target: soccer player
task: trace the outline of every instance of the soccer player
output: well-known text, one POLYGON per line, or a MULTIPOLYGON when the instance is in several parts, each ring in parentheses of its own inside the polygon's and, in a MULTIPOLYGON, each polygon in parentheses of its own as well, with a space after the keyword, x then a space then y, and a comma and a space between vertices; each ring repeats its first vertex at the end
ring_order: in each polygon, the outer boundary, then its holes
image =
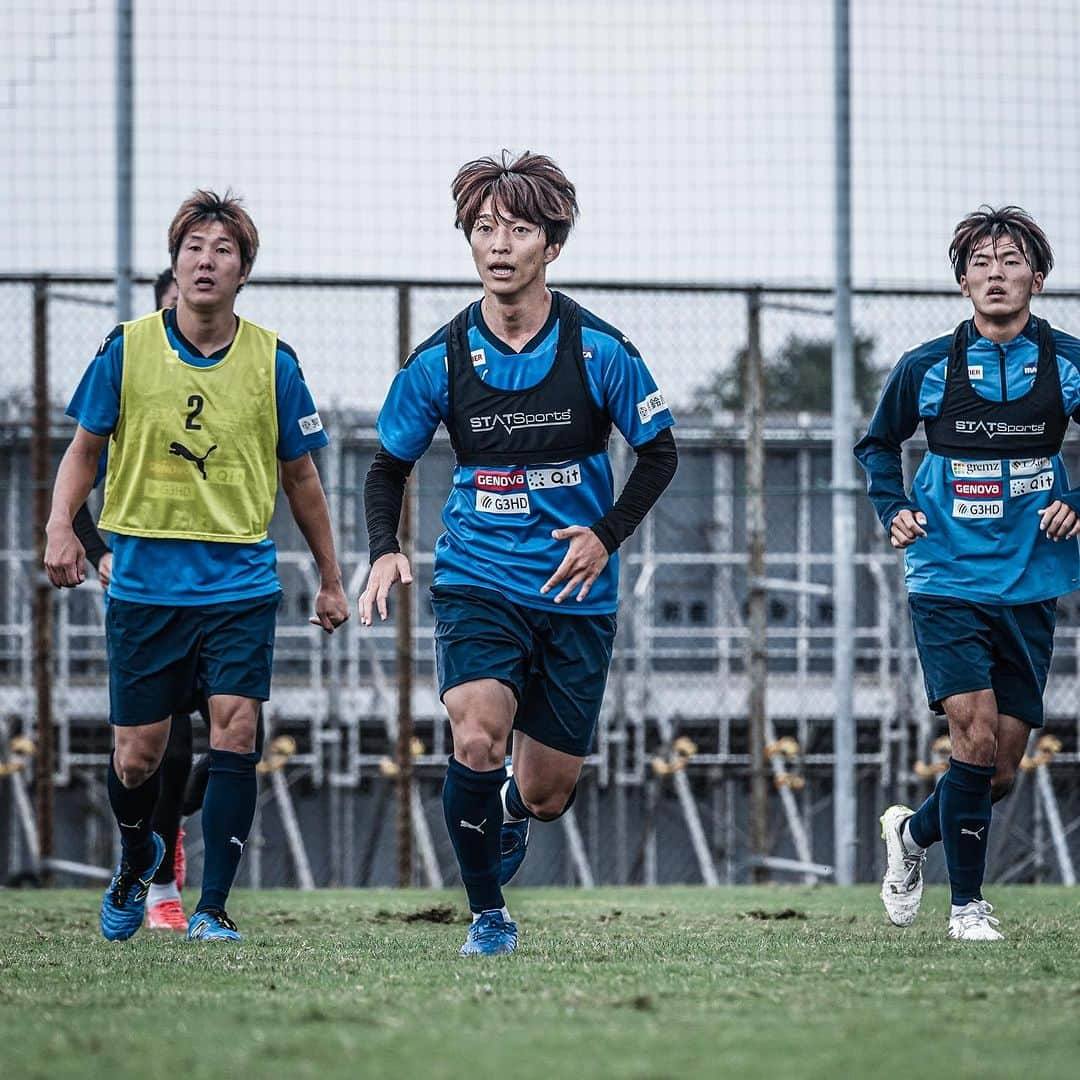
POLYGON ((452 184, 457 223, 469 242, 484 294, 414 351, 390 388, 377 422, 381 445, 364 485, 372 571, 359 605, 363 625, 387 616, 387 596, 394 583, 410 584, 413 575, 395 537, 406 479, 441 423, 447 427, 457 462, 436 550, 432 593, 438 674, 454 740, 443 792, 445 818, 473 915, 462 955, 513 953, 519 936, 501 891, 524 857, 530 819, 555 820, 570 808, 601 705, 616 627, 617 549, 639 524, 672 478, 677 465, 672 416, 638 352, 622 333, 546 285, 547 267, 558 257, 578 212, 575 188, 551 158, 527 152, 514 159, 505 151, 500 159, 486 158, 464 164, 452 184), (617 502, 606 444, 613 422, 637 453, 636 463, 617 502), (512 776, 503 761, 514 730, 512 776))
POLYGON ((881 818, 888 863, 881 894, 891 922, 904 927, 916 918, 923 889, 922 871, 927 847, 942 841, 952 894, 948 936, 960 940, 1000 940, 999 924, 982 892, 992 804, 1009 793, 1032 729, 1043 725, 1043 695, 1052 653, 1056 599, 1080 584, 1077 544, 1080 490, 1072 489, 1059 453, 1070 416, 1080 421, 1080 342, 1031 314, 1030 306, 1054 262, 1044 230, 1020 207, 982 207, 957 224, 948 253, 962 294, 972 302, 973 316, 950 333, 906 353, 889 377, 867 432, 854 451, 868 477, 868 492, 893 547, 904 550, 911 617, 930 707, 947 718, 952 749, 948 770, 918 811, 892 805, 881 818), (901 469, 901 446, 923 422, 928 450, 907 495, 901 469))
POLYGON ((280 595, 273 543, 266 537, 280 476, 283 489, 320 572, 313 622, 330 633, 348 617, 324 493, 310 453, 328 442, 295 354, 277 335, 235 315, 235 297, 250 274, 258 249, 258 231, 237 198, 198 190, 181 205, 169 228, 169 251, 179 291, 177 306, 118 326, 107 336, 76 391, 71 407, 79 425, 58 469, 47 532, 46 571, 56 587, 76 587, 84 578, 85 551, 72 530, 72 518, 92 487, 99 458, 110 443, 101 529, 116 534, 106 632, 110 665, 110 716, 115 738, 107 785, 124 847, 121 862, 102 900, 101 929, 109 940, 128 939, 142 924, 148 890, 166 849, 150 824, 160 792, 159 766, 168 742, 172 709, 204 692, 209 704, 211 772, 203 810, 205 858, 202 893, 187 927, 189 940, 239 940, 225 905, 253 817, 256 797, 255 715, 269 693, 275 621, 280 595))
MULTIPOLYGON (((192 729, 190 712, 181 711, 172 713, 168 741, 161 765, 161 790, 151 821, 151 827, 165 842, 165 854, 147 894, 146 925, 152 929, 187 933, 187 920, 179 893, 183 890, 186 868, 183 843, 185 833, 180 821, 184 791, 192 766, 192 729)), ((85 549, 85 556, 97 572, 107 603, 112 559, 111 550, 97 528, 86 503, 77 512, 72 523, 76 536, 85 549)), ((176 307, 178 292, 171 265, 160 273, 154 284, 155 310, 176 307)), ((107 461, 107 450, 100 459, 94 486, 104 479, 107 461)))

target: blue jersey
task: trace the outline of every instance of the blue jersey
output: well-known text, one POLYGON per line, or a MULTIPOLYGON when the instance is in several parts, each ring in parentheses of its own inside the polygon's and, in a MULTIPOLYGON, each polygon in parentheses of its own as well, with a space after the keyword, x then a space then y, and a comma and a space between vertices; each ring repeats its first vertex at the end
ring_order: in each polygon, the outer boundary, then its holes
MULTIPOLYGON (((173 539, 156 539, 114 534, 111 597, 146 604, 190 606, 257 598, 279 592, 274 545, 270 538, 250 545, 173 539)), ((294 351, 279 339, 276 360, 276 396, 278 431, 277 457, 289 462, 329 443, 325 432, 311 420, 318 415, 294 351)), ((82 427, 97 435, 111 435, 118 422, 123 361, 122 326, 111 332, 88 367, 66 410, 82 427)), ((227 348, 205 358, 178 331, 174 310, 163 312, 168 340, 184 362, 197 367, 215 364, 227 353, 227 348)), ((102 455, 95 484, 104 477, 106 454, 102 455)))
MULTIPOLYGON (((576 460, 524 466, 455 466, 453 485, 442 516, 445 531, 436 544, 434 585, 472 585, 496 589, 515 602, 532 608, 553 609, 556 590, 542 596, 539 590, 563 559, 569 544, 551 538, 552 530, 573 525, 591 526, 609 510, 614 500, 612 469, 606 451, 576 460)), ((675 422, 640 354, 622 333, 581 308, 581 338, 588 389, 597 405, 604 409, 632 447, 642 446, 675 422)), ((376 425, 383 447, 397 458, 413 463, 426 451, 440 423, 448 422, 447 331, 446 326, 416 349, 391 386, 376 425)), ((468 342, 475 371, 492 386, 506 390, 531 388, 545 378, 554 363, 558 339, 558 321, 554 303, 548 321, 521 352, 515 352, 484 324, 478 301, 469 310, 468 342)), ((618 554, 612 556, 584 602, 563 603, 558 610, 583 614, 611 614, 617 604, 618 554)))
MULTIPOLYGON (((909 592, 951 597, 982 603, 1020 605, 1063 595, 1080 585, 1080 560, 1076 540, 1051 541, 1039 528, 1038 510, 1059 499, 1080 512, 1080 491, 1072 491, 1062 457, 964 460, 927 452, 915 476, 910 497, 904 490, 900 446, 914 433, 919 423, 937 416, 943 400, 952 334, 932 340, 905 354, 888 379, 866 435, 854 451, 868 478, 868 492, 886 532, 900 510, 920 511, 927 516, 926 534, 905 549, 906 581, 909 592)), ((1002 346, 980 336, 969 321, 967 360, 968 381, 979 396, 994 402, 1015 400, 1032 389, 1038 364, 1037 330, 1033 319, 1024 333, 1002 346)), ((1064 414, 1080 423, 1080 341, 1056 329, 1052 331, 1064 414)))

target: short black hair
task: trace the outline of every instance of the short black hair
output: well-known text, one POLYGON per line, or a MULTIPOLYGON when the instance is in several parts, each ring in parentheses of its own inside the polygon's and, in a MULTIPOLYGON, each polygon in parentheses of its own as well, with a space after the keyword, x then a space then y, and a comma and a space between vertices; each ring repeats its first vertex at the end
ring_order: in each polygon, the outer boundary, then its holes
POLYGON ((1046 276, 1053 267, 1053 254, 1045 234, 1029 213, 1017 206, 1011 205, 997 209, 985 204, 956 224, 948 255, 958 284, 965 273, 972 253, 978 245, 988 238, 992 239, 996 250, 998 239, 1007 236, 1019 247, 1033 270, 1046 276))
POLYGON ((159 274, 154 283, 154 289, 155 305, 157 309, 161 309, 163 305, 162 302, 166 292, 175 280, 172 268, 168 267, 159 274))

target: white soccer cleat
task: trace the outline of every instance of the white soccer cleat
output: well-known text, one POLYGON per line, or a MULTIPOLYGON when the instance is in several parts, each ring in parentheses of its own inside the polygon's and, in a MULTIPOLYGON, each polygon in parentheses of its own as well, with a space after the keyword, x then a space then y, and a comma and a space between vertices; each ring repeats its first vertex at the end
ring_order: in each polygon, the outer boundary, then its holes
POLYGON ((948 934, 951 939, 965 941, 994 941, 1003 939, 1003 935, 995 929, 999 924, 999 920, 991 915, 993 909, 991 904, 984 900, 972 900, 950 916, 948 934))
POLYGON ((926 856, 925 850, 908 851, 903 842, 901 831, 905 822, 914 812, 904 805, 893 805, 886 810, 880 819, 883 838, 886 844, 887 865, 881 891, 881 897, 890 921, 896 926, 910 926, 918 914, 923 892, 923 867, 926 856))

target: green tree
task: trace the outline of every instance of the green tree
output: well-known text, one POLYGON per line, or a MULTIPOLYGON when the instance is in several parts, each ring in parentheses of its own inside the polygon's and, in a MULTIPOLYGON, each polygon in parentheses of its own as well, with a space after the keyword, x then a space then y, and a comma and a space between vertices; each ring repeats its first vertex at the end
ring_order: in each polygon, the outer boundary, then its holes
MULTIPOLYGON (((793 334, 774 355, 765 357, 765 407, 768 412, 803 411, 831 413, 831 381, 832 341, 825 339, 812 339, 793 334)), ((747 351, 745 347, 737 352, 732 366, 717 372, 697 393, 697 401, 705 409, 721 408, 738 411, 743 408, 747 351)), ((872 337, 857 336, 855 343, 854 378, 857 407, 866 415, 873 410, 880 387, 881 375, 871 364, 874 345, 872 337)))

